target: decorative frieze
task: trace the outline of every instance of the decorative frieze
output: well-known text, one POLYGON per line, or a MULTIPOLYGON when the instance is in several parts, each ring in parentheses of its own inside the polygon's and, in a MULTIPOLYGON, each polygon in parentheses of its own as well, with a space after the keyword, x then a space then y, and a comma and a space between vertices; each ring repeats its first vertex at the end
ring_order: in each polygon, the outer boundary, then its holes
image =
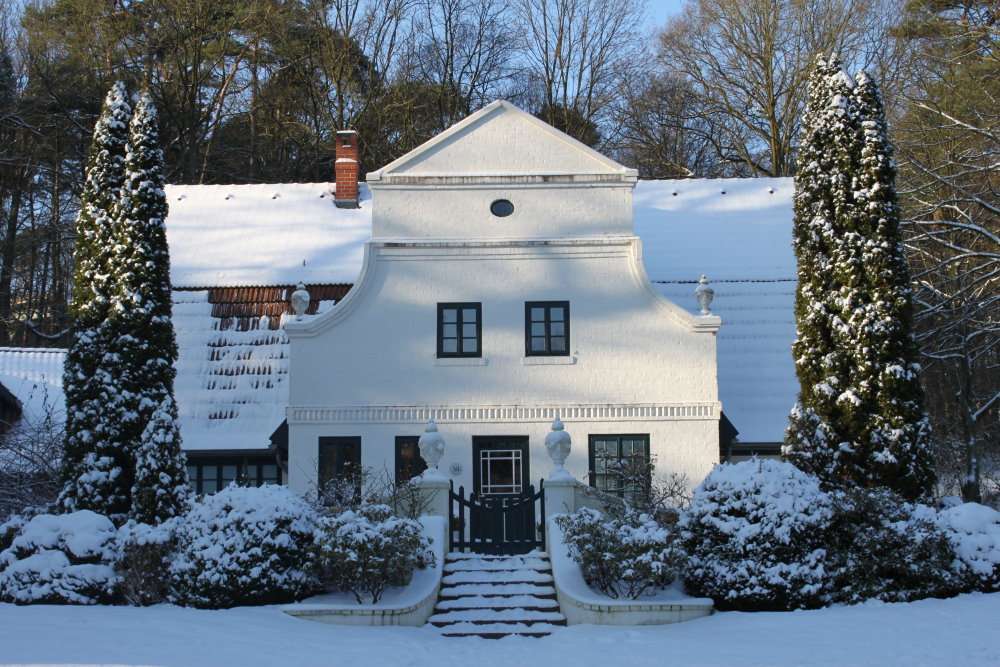
POLYGON ((635 405, 571 405, 529 406, 500 405, 488 406, 293 406, 288 409, 289 422, 296 424, 319 423, 425 423, 431 420, 442 423, 482 422, 497 423, 550 422, 559 417, 568 422, 619 421, 654 421, 717 420, 722 406, 716 402, 698 403, 649 404, 635 405))

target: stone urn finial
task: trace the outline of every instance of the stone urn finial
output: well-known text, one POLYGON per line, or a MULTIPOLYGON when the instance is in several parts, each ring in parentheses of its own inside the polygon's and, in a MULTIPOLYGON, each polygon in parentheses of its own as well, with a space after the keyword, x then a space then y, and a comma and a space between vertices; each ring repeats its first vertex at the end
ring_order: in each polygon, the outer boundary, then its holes
POLYGON ((438 431, 436 423, 431 418, 425 427, 425 432, 419 439, 418 444, 421 456, 427 464, 428 468, 424 471, 423 476, 428 478, 441 476, 438 466, 444 452, 445 446, 444 440, 438 431))
POLYGON ((694 291, 695 296, 700 306, 702 316, 711 315, 710 308, 712 302, 714 298, 714 290, 708 284, 707 277, 703 274, 698 282, 698 284, 694 291))
POLYGON ((549 474, 549 481, 564 478, 572 478, 563 466, 571 450, 572 444, 571 435, 564 430, 564 425, 557 415, 551 426, 551 432, 546 435, 544 443, 554 465, 549 474))
POLYGON ((311 299, 309 292, 305 290, 305 285, 300 281, 290 298, 292 308, 295 314, 296 320, 302 320, 305 313, 309 306, 311 299))

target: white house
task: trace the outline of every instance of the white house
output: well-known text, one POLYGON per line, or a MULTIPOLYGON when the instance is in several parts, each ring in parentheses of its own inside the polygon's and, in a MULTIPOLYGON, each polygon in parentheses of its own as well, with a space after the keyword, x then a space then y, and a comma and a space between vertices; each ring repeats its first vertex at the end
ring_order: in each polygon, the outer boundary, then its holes
POLYGON ((571 426, 578 443, 565 466, 570 473, 600 488, 618 489, 620 476, 612 470, 623 460, 653 457, 660 472, 682 474, 696 484, 719 459, 719 404, 715 337, 721 318, 710 314, 696 316, 658 294, 647 276, 632 222, 632 197, 636 174, 503 100, 488 106, 367 178, 373 201, 371 241, 367 243, 360 277, 345 299, 318 317, 284 324, 290 341, 288 429, 288 483, 303 494, 337 477, 348 463, 391 470, 403 467, 426 423, 433 418, 449 446, 441 463, 455 482, 483 495, 519 493, 551 466, 542 441, 556 416, 571 426))
MULTIPOLYGON (((491 452, 497 436, 518 436, 509 456, 529 463, 523 479, 538 480, 549 467, 540 445, 554 414, 561 416, 576 441, 570 470, 588 480, 590 436, 613 436, 605 446, 648 446, 663 469, 686 472, 694 483, 720 452, 772 451, 782 434, 797 389, 791 357, 795 271, 791 245, 791 179, 635 181, 634 174, 506 104, 497 103, 373 175, 357 188, 358 200, 341 209, 333 202, 350 189, 342 183, 167 186, 175 320, 180 352, 176 389, 185 449, 196 488, 211 492, 242 473, 257 483, 284 481, 307 490, 314 484, 320 465, 320 438, 361 438, 362 463, 395 467, 397 447, 405 453, 433 415, 448 445, 441 470, 469 488, 475 484, 474 453, 491 452), (477 344, 480 356, 438 356, 438 303, 479 303, 477 344), (548 355, 527 354, 527 302, 569 302, 567 348, 548 355), (710 317, 702 317, 692 291, 703 272, 717 293, 710 317), (289 299, 298 281, 305 282, 313 301, 302 322, 293 321, 289 299), (512 202, 511 215, 497 217, 489 208, 498 199, 512 202), (717 429, 722 412, 740 434, 735 449, 728 429, 717 429)), ((56 360, 60 353, 6 350, 0 356, 0 375, 23 402, 17 379, 30 376, 32 359, 56 360)), ((323 440, 335 472, 338 453, 354 447, 343 440, 323 440)), ((59 373, 47 369, 51 400, 58 404, 59 373)), ((551 346, 555 321, 551 303, 545 313, 551 346)), ((443 336, 457 350, 472 338, 443 336)))

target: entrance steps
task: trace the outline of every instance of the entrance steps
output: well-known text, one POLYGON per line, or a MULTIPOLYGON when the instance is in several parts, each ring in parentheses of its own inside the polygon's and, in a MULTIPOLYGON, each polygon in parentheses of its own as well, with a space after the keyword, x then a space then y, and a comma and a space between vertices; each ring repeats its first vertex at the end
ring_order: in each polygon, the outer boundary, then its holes
POLYGON ((543 552, 535 551, 524 555, 503 556, 463 553, 450 553, 446 558, 439 600, 428 623, 440 629, 442 635, 451 637, 476 636, 487 638, 498 638, 512 635, 541 637, 566 624, 566 619, 560 612, 555 592, 549 555, 543 552))

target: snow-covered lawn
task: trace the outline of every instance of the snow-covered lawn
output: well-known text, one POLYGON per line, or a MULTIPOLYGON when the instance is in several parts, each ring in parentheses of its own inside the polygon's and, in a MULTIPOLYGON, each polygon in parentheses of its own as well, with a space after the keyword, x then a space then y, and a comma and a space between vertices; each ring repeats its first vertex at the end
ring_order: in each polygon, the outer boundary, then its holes
POLYGON ((437 636, 432 628, 365 628, 325 625, 291 618, 273 607, 204 611, 163 605, 151 608, 31 606, 0 605, 0 664, 141 665, 147 666, 212 667, 371 665, 456 666, 603 665, 995 665, 1000 664, 1000 594, 967 594, 954 599, 895 604, 873 603, 815 611, 753 614, 730 612, 671 626, 623 627, 572 626, 545 638, 447 639, 437 636))

